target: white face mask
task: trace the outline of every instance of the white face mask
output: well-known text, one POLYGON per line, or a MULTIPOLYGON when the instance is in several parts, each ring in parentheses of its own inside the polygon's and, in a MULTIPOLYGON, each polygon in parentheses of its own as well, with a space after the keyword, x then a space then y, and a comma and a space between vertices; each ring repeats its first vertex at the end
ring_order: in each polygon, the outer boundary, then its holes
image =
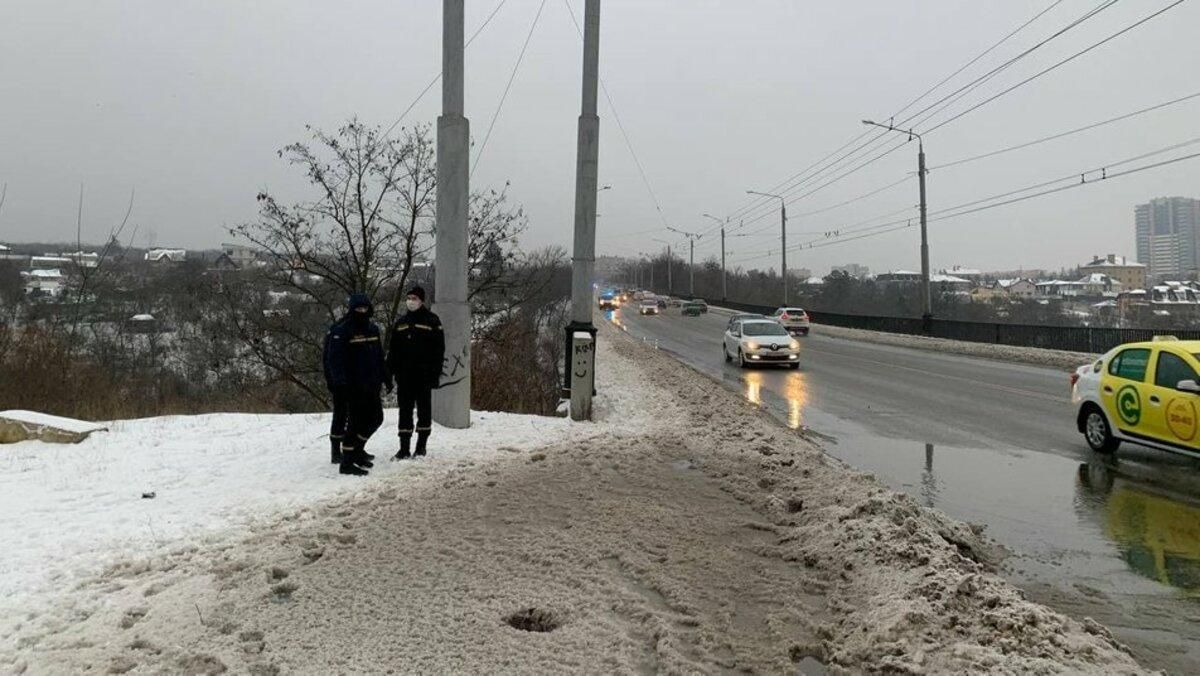
POLYGON ((406 306, 409 311, 415 311, 421 307, 421 301, 414 299, 406 299, 406 306))

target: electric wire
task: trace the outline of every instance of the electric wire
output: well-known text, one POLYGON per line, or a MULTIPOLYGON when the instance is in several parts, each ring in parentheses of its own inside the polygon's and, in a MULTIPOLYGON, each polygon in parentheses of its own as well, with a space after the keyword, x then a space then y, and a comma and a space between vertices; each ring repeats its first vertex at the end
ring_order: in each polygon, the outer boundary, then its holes
POLYGON ((1064 65, 1137 28, 1180 5, 1187 0, 1175 0, 1173 3, 1153 13, 1093 44, 1067 57, 1023 80, 981 101, 932 127, 921 133, 928 134, 949 124, 976 110, 1064 65))
POLYGON ((486 133, 477 152, 475 160, 471 165, 470 176, 472 176, 477 168, 489 141, 497 121, 522 62, 533 35, 544 9, 547 0, 542 0, 535 15, 508 80, 490 122, 486 133))
MULTIPOLYGON (((900 122, 901 126, 939 106, 948 100, 952 103, 981 85, 1040 48, 1091 18, 1114 5, 1119 0, 1108 0, 1104 4, 1087 12, 1064 27, 1013 57, 1004 63, 931 104, 900 122)), ((814 178, 823 171, 854 155, 859 151, 870 146, 889 133, 885 131, 877 134, 871 139, 811 176, 785 189, 785 193, 814 178)), ((1010 33, 986 50, 984 54, 989 53, 1015 35, 1046 12, 1043 11, 1010 33)), ((787 185, 805 173, 821 160, 791 177, 771 190, 777 190, 780 186, 787 185)), ((756 205, 742 212, 742 216, 765 206, 770 202, 760 199, 756 205)), ((869 129, 842 147, 848 146, 870 134, 869 129)), ((936 86, 917 99, 924 98, 936 86)), ((910 102, 904 109, 910 108, 914 104, 910 102)), ((942 111, 944 105, 932 114, 942 111)), ((888 118, 893 120, 899 112, 888 118)), ((978 61, 978 56, 974 61, 978 61)))
MULTIPOLYGON (((381 140, 386 139, 424 97, 441 78, 443 72, 439 71, 418 95, 391 125, 386 129, 381 137, 381 140)), ((464 43, 464 49, 472 43, 483 31, 490 23, 507 1, 508 0, 499 0, 496 6, 484 21, 464 43)))
MULTIPOLYGON (((604 78, 599 78, 599 84, 626 146, 629 151, 643 183, 653 203, 664 228, 669 228, 669 224, 656 193, 649 180, 648 176, 628 134, 608 89, 604 78)), ((582 29, 568 0, 562 0, 581 40, 583 39, 582 29)))

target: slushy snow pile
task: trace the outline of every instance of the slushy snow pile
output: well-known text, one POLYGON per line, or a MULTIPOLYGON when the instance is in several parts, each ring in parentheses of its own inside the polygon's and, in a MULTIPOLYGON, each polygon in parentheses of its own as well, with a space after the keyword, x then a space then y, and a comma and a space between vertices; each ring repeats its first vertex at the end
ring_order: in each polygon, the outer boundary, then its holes
POLYGON ((731 672, 1131 674, 1144 672, 1102 626, 1033 604, 994 572, 992 548, 980 534, 854 471, 718 384, 607 327, 598 341, 597 423, 487 415, 468 431, 436 430, 430 459, 385 468, 365 481, 336 477, 327 462, 322 416, 218 416, 121 422, 107 435, 77 447, 17 446, 17 459, 2 465, 6 533, 29 520, 5 550, 4 590, 12 597, 0 629, 0 672, 31 673, 683 673, 731 672))

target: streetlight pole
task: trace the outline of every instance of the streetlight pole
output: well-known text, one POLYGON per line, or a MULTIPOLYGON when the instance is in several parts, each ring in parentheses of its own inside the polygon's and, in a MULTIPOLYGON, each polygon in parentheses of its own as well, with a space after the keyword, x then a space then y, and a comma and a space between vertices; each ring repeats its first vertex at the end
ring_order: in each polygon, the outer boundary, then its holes
POLYGON ((667 263, 667 272, 668 294, 669 295, 673 294, 672 271, 672 266, 673 262, 670 243, 665 240, 655 238, 654 241, 662 243, 666 245, 667 263))
POLYGON ((725 240, 726 234, 725 230, 728 219, 724 220, 719 219, 709 214, 705 213, 703 216, 717 222, 720 226, 721 248, 721 275, 722 301, 727 300, 727 285, 725 240))
POLYGON ((689 296, 695 299, 694 276, 694 247, 695 241, 701 238, 701 234, 687 232, 669 227, 667 229, 685 236, 689 241, 689 296))
POLYGON ((781 263, 783 288, 782 295, 782 306, 786 307, 788 303, 788 273, 787 262, 786 225, 787 221, 786 212, 786 203, 783 196, 774 194, 750 190, 746 190, 747 194, 750 194, 779 199, 781 206, 781 263))
POLYGON ((885 125, 868 120, 862 120, 864 125, 879 127, 889 131, 907 134, 910 139, 914 137, 918 139, 918 168, 920 204, 919 208, 920 220, 921 248, 920 248, 922 272, 921 292, 923 331, 930 334, 932 327, 932 311, 928 239, 927 230, 926 164, 922 136, 910 130, 899 129, 890 124, 885 125))

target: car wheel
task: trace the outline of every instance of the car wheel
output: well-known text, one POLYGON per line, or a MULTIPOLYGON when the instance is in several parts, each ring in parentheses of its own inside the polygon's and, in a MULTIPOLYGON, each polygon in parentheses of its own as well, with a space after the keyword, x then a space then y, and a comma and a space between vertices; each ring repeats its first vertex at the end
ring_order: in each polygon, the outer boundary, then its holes
POLYGON ((1102 411, 1095 404, 1085 408, 1083 430, 1085 438, 1090 448, 1098 453, 1111 454, 1116 450, 1120 443, 1112 434, 1110 426, 1102 411))
POLYGON ((745 359, 743 351, 739 347, 738 354, 738 360, 740 368, 747 368, 747 363, 745 359))
POLYGON ((728 352, 727 348, 723 342, 722 348, 723 356, 726 363, 732 362, 732 357, 728 352))

